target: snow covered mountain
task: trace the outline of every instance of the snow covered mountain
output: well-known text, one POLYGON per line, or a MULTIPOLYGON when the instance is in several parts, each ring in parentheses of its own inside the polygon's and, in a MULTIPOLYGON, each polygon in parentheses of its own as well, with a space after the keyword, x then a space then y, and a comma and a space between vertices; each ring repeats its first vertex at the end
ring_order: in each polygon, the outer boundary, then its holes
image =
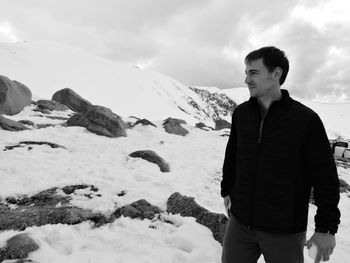
POLYGON ((39 42, 5 43, 0 43, 0 74, 23 83, 31 89, 33 94, 45 99, 50 99, 56 91, 67 87, 72 89, 80 95, 94 104, 103 105, 123 117, 132 116, 154 120, 164 119, 170 116, 184 119, 190 123, 201 121, 212 125, 213 119, 223 118, 229 120, 228 112, 215 108, 194 91, 183 84, 161 73, 143 70, 133 66, 122 65, 68 45, 56 42, 38 41, 39 42))

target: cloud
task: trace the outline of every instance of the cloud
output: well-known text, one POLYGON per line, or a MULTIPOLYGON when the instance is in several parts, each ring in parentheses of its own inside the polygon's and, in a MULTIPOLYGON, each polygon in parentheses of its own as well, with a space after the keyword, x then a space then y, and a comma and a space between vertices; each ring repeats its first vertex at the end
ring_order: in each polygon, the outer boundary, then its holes
MULTIPOLYGON (((13 0, 2 0, 2 7, 0 11, 0 25, 4 23, 10 25, 13 36, 20 40, 53 39, 77 46, 107 58, 128 64, 137 64, 167 74, 188 85, 204 85, 225 88, 244 86, 244 58, 247 53, 262 46, 273 45, 285 50, 291 62, 291 70, 285 85, 293 94, 303 97, 313 97, 324 98, 329 97, 350 98, 348 70, 350 46, 350 6, 347 0, 262 0, 258 1, 252 0, 241 1, 235 0, 181 0, 175 1, 153 0, 73 0, 33 0, 29 1, 13 0)), ((4 41, 4 30, 0 31, 0 40, 4 41)))

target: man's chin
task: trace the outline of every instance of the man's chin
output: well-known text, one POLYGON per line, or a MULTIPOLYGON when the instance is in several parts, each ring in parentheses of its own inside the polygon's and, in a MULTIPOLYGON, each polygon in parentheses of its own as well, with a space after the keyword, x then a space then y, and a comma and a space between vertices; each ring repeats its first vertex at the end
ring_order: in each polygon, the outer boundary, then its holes
POLYGON ((253 90, 249 90, 250 96, 251 97, 257 97, 257 93, 253 90))

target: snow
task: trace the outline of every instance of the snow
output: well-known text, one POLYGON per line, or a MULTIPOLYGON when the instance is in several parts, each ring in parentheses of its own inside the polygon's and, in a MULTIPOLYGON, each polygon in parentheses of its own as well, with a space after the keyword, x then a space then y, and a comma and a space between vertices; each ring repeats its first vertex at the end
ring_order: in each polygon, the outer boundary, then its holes
MULTIPOLYGON (((77 184, 92 184, 100 190, 93 194, 91 199, 84 196, 85 190, 79 190, 71 204, 108 215, 117 208, 140 199, 145 199, 151 203, 165 209, 167 198, 176 191, 188 196, 193 196, 198 203, 213 212, 224 213, 223 201, 220 196, 221 169, 227 137, 219 136, 226 131, 204 131, 189 125, 183 125, 191 132, 184 137, 166 133, 159 122, 155 122, 157 127, 139 125, 126 132, 128 136, 114 139, 95 135, 80 127, 65 127, 57 126, 18 132, 0 131, 0 149, 24 140, 48 141, 67 147, 53 149, 46 145, 33 145, 30 151, 25 147, 0 152, 2 163, 0 170, 1 198, 26 194, 31 195, 52 187, 61 187, 77 184), (143 160, 127 157, 131 152, 144 149, 154 150, 170 164, 171 173, 162 173, 156 165, 143 160), (122 191, 127 193, 123 196, 116 196, 122 191)), ((196 223, 194 218, 171 215, 165 215, 167 220, 139 220, 121 217, 114 222, 95 229, 89 221, 75 226, 61 225, 50 225, 28 228, 24 231, 40 244, 40 249, 29 257, 36 262, 194 262, 220 262, 221 246, 213 237, 209 229, 196 223), (170 225, 167 221, 175 223, 170 225)), ((344 258, 350 255, 350 198, 342 193, 340 205, 342 220, 337 238, 338 245, 332 258, 332 262, 343 262, 344 258)), ((29 106, 19 114, 8 118, 31 120, 35 123, 53 123, 57 121, 39 116, 29 106)), ((315 209, 311 204, 310 209, 308 237, 312 236, 315 209)), ((17 231, 3 231, 0 235, 0 247, 10 237, 17 231)), ((350 183, 350 170, 339 168, 339 176, 350 183)), ((69 117, 71 111, 51 114, 69 117)), ((308 258, 305 248, 306 263, 308 258)), ((262 257, 259 262, 264 262, 262 257)))
POLYGON ((187 102, 189 97, 196 101, 200 106, 202 102, 196 94, 181 83, 163 74, 156 72, 141 70, 133 66, 126 66, 62 43, 42 40, 34 42, 10 43, 0 43, 0 62, 1 74, 11 79, 19 81, 29 87, 34 95, 43 99, 50 99, 55 92, 64 88, 71 88, 84 98, 94 104, 102 105, 109 108, 114 112, 123 117, 134 116, 156 120, 164 119, 170 116, 184 119, 194 124, 196 114, 187 102), (179 107, 189 113, 184 113, 179 107))
MULTIPOLYGON (((181 83, 159 73, 140 70, 134 67, 126 67, 60 43, 40 41, 35 43, 0 44, 0 50, 2 74, 29 86, 37 98, 49 99, 54 92, 65 87, 70 87, 92 103, 110 107, 117 115, 144 117, 152 120, 157 127, 139 125, 127 131, 127 137, 109 138, 93 134, 80 127, 63 127, 59 125, 63 120, 52 119, 43 114, 33 111, 34 106, 28 106, 20 114, 6 117, 16 120, 30 120, 37 124, 53 124, 58 126, 17 132, 0 130, 0 200, 10 196, 32 195, 49 188, 80 184, 92 184, 98 188, 98 192, 92 194, 90 199, 85 196, 87 190, 78 190, 72 201, 73 205, 108 215, 117 208, 143 198, 165 210, 168 197, 175 192, 194 197, 196 202, 212 212, 225 213, 220 191, 221 172, 225 149, 228 137, 219 136, 228 131, 205 131, 195 128, 192 124, 195 119, 187 103, 188 96, 200 103, 195 94, 181 83), (153 150, 170 164, 171 173, 162 173, 157 165, 141 159, 130 158, 128 154, 137 150, 153 150), (170 116, 186 119, 189 123, 183 126, 191 132, 184 137, 166 133, 162 127, 162 120, 170 116), (31 150, 25 147, 4 151, 5 146, 14 145, 27 140, 52 142, 66 147, 53 149, 46 145, 33 145, 31 150), (188 110, 190 114, 185 114, 178 106, 188 110), (127 193, 123 196, 116 195, 123 191, 127 193)), ((162 262, 188 262, 192 263, 221 262, 221 246, 213 237, 209 229, 195 222, 194 218, 168 214, 157 220, 140 220, 121 217, 113 222, 96 228, 89 221, 74 226, 64 225, 49 225, 28 228, 24 230, 39 244, 40 248, 29 256, 34 262, 162 262)), ((330 135, 337 133, 349 137, 349 104, 328 104, 303 101, 319 113, 330 135)), ((343 193, 339 205, 342 215, 337 238, 337 246, 331 260, 340 263, 350 256, 350 195, 343 193)), ((222 91, 238 102, 248 99, 246 88, 222 91)), ((307 237, 312 235, 314 229, 313 218, 317 208, 310 204, 310 210, 307 237)), ((18 231, 0 231, 0 247, 18 231)), ((340 178, 350 183, 350 169, 338 168, 340 178)), ((52 112, 51 116, 70 117, 72 111, 52 112)), ((305 248, 305 263, 312 263, 305 248)), ((210 86, 211 92, 218 90, 210 86)), ((259 263, 265 262, 261 256, 259 263)))

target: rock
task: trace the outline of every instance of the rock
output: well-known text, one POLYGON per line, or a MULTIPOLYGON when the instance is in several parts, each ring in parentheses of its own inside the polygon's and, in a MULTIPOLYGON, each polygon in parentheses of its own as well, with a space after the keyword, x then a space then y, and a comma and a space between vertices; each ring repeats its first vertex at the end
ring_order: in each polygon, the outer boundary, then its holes
POLYGON ((135 126, 139 124, 142 124, 144 126, 150 126, 148 125, 156 127, 158 127, 151 122, 146 119, 140 119, 142 120, 137 120, 134 124, 133 126, 135 126))
POLYGON ((231 123, 228 122, 228 121, 221 119, 217 120, 215 122, 215 130, 219 130, 224 129, 226 128, 231 129, 231 123))
POLYGON ((93 105, 88 101, 83 98, 75 92, 72 90, 68 88, 64 88, 64 89, 58 91, 53 95, 52 100, 58 102, 67 106, 74 111, 79 112, 85 112, 89 106, 93 105))
POLYGON ((35 125, 34 122, 33 122, 29 120, 21 120, 17 122, 19 123, 30 126, 34 126, 35 125))
POLYGON ((166 132, 172 134, 184 136, 188 134, 189 132, 189 131, 182 127, 181 124, 186 124, 186 122, 184 120, 172 118, 168 118, 163 122, 163 126, 166 132))
POLYGON ((80 185, 74 185, 63 187, 62 190, 65 194, 69 195, 74 193, 76 190, 85 189, 90 187, 90 190, 94 192, 97 192, 98 190, 99 189, 92 185, 88 185, 82 184, 80 185))
POLYGON ((141 199, 129 205, 127 205, 117 210, 115 213, 116 218, 118 218, 123 215, 123 216, 133 218, 145 219, 146 218, 151 220, 152 219, 157 215, 155 214, 161 214, 159 213, 163 212, 159 207, 151 205, 150 203, 143 199, 141 199))
POLYGON ((6 246, 0 250, 0 263, 4 260, 17 259, 24 259, 28 257, 30 253, 38 249, 39 249, 39 247, 37 243, 26 233, 21 233, 23 234, 18 234, 7 240, 6 246))
POLYGON ((65 111, 70 109, 65 105, 55 101, 49 100, 38 100, 37 103, 38 108, 47 110, 52 111, 65 111))
POLYGON ((78 126, 85 127, 89 131, 98 135, 100 135, 114 138, 116 137, 127 136, 126 132, 127 124, 117 115, 113 113, 110 109, 100 106, 95 105, 93 106, 89 106, 86 111, 82 113, 78 113, 74 115, 67 120, 67 126, 78 126))
POLYGON ((170 172, 170 170, 169 166, 165 161, 164 159, 159 156, 158 155, 156 152, 149 150, 139 150, 141 151, 136 151, 128 155, 131 157, 136 158, 141 158, 147 161, 157 164, 162 172, 170 172))
POLYGON ((215 130, 213 128, 208 126, 201 122, 197 123, 196 122, 195 127, 201 129, 208 131, 209 130, 215 130))
POLYGON ((31 97, 32 95, 30 89, 24 85, 16 81, 12 81, 8 78, 0 75, 0 114, 10 115, 14 115, 20 112, 27 106, 31 104, 31 97))
POLYGON ((0 116, 0 128, 4 130, 15 131, 27 130, 28 128, 24 125, 20 123, 4 117, 2 116, 0 116))
MULTIPOLYGON (((32 110, 35 112, 39 112, 47 115, 51 114, 51 111, 47 109, 41 108, 37 108, 32 110)), ((46 117, 48 116, 43 116, 46 117)))
POLYGON ((194 200, 194 198, 190 197, 183 196, 177 192, 171 195, 167 201, 167 212, 174 214, 179 214, 182 216, 186 216, 195 217, 197 222, 209 228, 212 232, 215 240, 216 240, 223 244, 223 240, 226 227, 228 221, 227 217, 223 214, 213 213, 209 211, 203 207, 197 204, 194 200))
POLYGON ((340 193, 343 193, 350 192, 350 187, 348 183, 347 185, 347 182, 342 179, 339 179, 340 187, 340 193))
POLYGON ((27 145, 47 145, 51 147, 52 148, 62 148, 67 150, 68 149, 63 146, 59 145, 55 143, 48 142, 42 141, 22 141, 18 143, 20 144, 9 146, 5 146, 4 151, 11 150, 15 148, 21 147, 25 147, 27 145))
POLYGON ((95 223, 95 227, 111 221, 100 213, 93 213, 91 210, 74 207, 68 203, 72 197, 57 194, 57 188, 52 188, 39 193, 31 197, 24 197, 14 200, 13 197, 5 198, 18 207, 12 209, 0 208, 0 231, 13 229, 16 230, 22 230, 32 226, 39 226, 49 224, 70 224, 68 225, 77 224, 89 220, 95 223))

